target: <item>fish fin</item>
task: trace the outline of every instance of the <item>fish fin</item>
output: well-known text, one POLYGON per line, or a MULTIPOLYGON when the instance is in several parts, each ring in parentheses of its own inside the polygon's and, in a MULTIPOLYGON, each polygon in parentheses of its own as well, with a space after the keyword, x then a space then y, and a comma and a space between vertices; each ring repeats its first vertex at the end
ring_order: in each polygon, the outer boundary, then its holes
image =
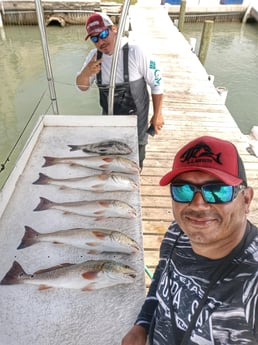
POLYGON ((43 167, 46 167, 51 166, 56 164, 56 158, 54 157, 44 156, 43 158, 45 159, 45 163, 41 166, 43 167))
POLYGON ((102 164, 98 167, 101 169, 108 169, 109 167, 109 165, 107 164, 102 164))
POLYGON ((39 233, 30 227, 29 226, 25 226, 25 232, 20 244, 17 248, 18 250, 21 249, 28 247, 36 243, 37 243, 37 239, 39 235, 39 233))
POLYGON ((88 292, 92 291, 96 289, 95 284, 91 284, 89 285, 88 285, 80 290, 86 292, 88 291, 88 292))
POLYGON ((108 234, 107 234, 99 230, 93 230, 92 232, 95 237, 102 239, 106 238, 106 237, 110 235, 108 234))
POLYGON ((89 243, 86 242, 85 244, 88 246, 94 247, 99 245, 98 244, 98 243, 91 242, 89 243))
POLYGON ((46 175, 42 173, 39 173, 39 177, 35 182, 34 180, 33 184, 38 184, 43 185, 41 184, 45 185, 43 184, 48 184, 49 180, 49 177, 46 175))
POLYGON ((54 203, 49 200, 43 197, 40 197, 40 201, 36 208, 32 211, 40 211, 50 209, 53 204, 54 203))
POLYGON ((62 185, 60 187, 59 185, 59 190, 67 190, 71 188, 66 187, 68 186, 62 185))
POLYGON ((39 274, 48 272, 56 270, 62 268, 71 266, 74 264, 68 263, 62 263, 64 264, 57 265, 46 269, 42 269, 35 272, 34 274, 39 274))
POLYGON ((108 180, 108 179, 110 176, 109 177, 110 173, 109 171, 109 173, 105 173, 98 175, 98 178, 105 181, 108 180))
POLYGON ((98 272, 96 271, 89 271, 85 272, 81 274, 84 279, 89 280, 95 280, 93 279, 97 278, 98 272))
MULTIPOLYGON (((74 214, 76 213, 74 213, 70 211, 63 211, 63 214, 66 215, 74 214)), ((79 214, 77 214, 77 215, 81 215, 79 214)))
POLYGON ((53 288, 53 286, 49 286, 44 284, 40 284, 42 285, 39 285, 38 289, 39 291, 46 290, 53 288))
POLYGON ((101 191, 102 193, 103 189, 103 184, 96 184, 92 186, 92 189, 96 192, 101 191))
POLYGON ((27 276, 27 275, 20 264, 16 261, 14 261, 12 266, 8 272, 6 274, 2 280, 1 279, 0 285, 9 285, 22 283, 22 279, 19 278, 23 276, 27 276))
POLYGON ((88 251, 87 252, 87 253, 93 255, 100 254, 101 252, 102 251, 90 250, 88 251))
POLYGON ((99 216, 95 218, 95 221, 103 221, 107 219, 107 217, 103 216, 99 216))
POLYGON ((105 211, 101 210, 99 211, 95 211, 94 214, 97 215, 101 215, 99 216, 103 215, 103 212, 105 211))
POLYGON ((75 151, 79 150, 79 149, 78 145, 67 145, 70 149, 70 151, 75 151))

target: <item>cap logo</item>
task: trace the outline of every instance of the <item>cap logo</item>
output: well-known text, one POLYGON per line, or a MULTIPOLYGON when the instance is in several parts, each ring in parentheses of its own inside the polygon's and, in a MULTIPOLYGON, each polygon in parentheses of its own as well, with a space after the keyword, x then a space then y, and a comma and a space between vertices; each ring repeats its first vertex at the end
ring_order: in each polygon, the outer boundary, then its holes
POLYGON ((180 157, 180 161, 182 162, 186 162, 189 164, 205 162, 211 162, 212 160, 219 164, 222 164, 221 159, 221 153, 217 153, 217 154, 213 153, 210 147, 206 144, 202 142, 186 150, 180 157))
POLYGON ((87 25, 87 28, 91 28, 89 27, 100 25, 99 21, 95 21, 90 23, 87 25))

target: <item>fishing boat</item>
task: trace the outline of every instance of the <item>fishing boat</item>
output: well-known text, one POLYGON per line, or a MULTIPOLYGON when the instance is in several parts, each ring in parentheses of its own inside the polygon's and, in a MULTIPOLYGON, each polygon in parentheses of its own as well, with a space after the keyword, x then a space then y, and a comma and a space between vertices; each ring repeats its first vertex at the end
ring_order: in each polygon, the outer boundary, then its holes
MULTIPOLYGON (((71 151, 69 145, 81 145, 113 140, 124 142, 133 150, 126 158, 133 162, 138 162, 137 125, 136 116, 112 116, 113 93, 110 91, 110 116, 89 116, 59 115, 52 75, 41 5, 39 1, 35 0, 41 35, 43 51, 53 111, 53 115, 41 115, 0 194, 0 251, 2 255, 0 274, 0 281, 5 282, 0 285, 1 294, 0 337, 2 345, 13 345, 34 344, 41 345, 52 344, 97 345, 108 344, 119 345, 123 336, 132 325, 136 314, 145 297, 145 285, 143 249, 131 255, 119 253, 100 253, 88 252, 83 249, 56 243, 38 243, 23 249, 17 249, 24 234, 25 227, 31 227, 40 232, 53 232, 59 229, 90 228, 99 228, 118 229, 135 240, 142 249, 142 238, 140 196, 140 188, 132 192, 125 191, 101 193, 88 191, 60 189, 49 185, 37 185, 33 183, 41 172, 59 178, 76 177, 95 174, 94 169, 66 164, 44 167, 44 157, 65 157, 92 156, 84 152, 71 151), (18 262, 32 279, 33 273, 69 263, 75 264, 98 259, 115 261, 132 268, 137 272, 133 283, 121 284, 101 289, 94 288, 84 291, 80 289, 54 288, 42 283, 40 288, 32 284, 18 284, 13 276, 9 285, 4 278, 14 262, 18 262), (93 200, 116 200, 126 202, 134 208, 137 215, 133 218, 100 217, 98 213, 94 218, 53 209, 34 212, 41 198, 46 198, 53 201, 70 203, 93 200)), ((129 1, 124 2, 118 33, 118 39, 123 31, 129 1)), ((139 172, 130 175, 139 187, 139 172)), ((116 71, 115 61, 118 49, 118 44, 114 54, 114 63, 112 67, 112 76, 116 71)), ((113 91, 114 77, 109 88, 113 91)))

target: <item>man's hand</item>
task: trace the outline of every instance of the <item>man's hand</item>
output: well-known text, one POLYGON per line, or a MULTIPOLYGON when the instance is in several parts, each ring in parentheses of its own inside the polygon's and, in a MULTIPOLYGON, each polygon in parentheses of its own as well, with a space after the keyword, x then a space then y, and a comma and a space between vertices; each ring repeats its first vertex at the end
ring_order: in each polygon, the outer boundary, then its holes
POLYGON ((126 334, 126 335, 122 340, 122 344, 120 345, 145 345, 146 343, 147 337, 145 329, 143 327, 136 325, 126 334))
POLYGON ((86 66, 84 70, 85 71, 85 75, 87 75, 87 77, 90 77, 98 73, 99 73, 100 69, 101 69, 101 65, 102 59, 98 59, 97 61, 97 53, 95 53, 92 58, 91 60, 86 66))
POLYGON ((90 80, 89 82, 90 77, 100 72, 102 59, 98 59, 97 61, 97 53, 95 53, 90 61, 85 67, 82 71, 77 77, 76 79, 76 83, 79 89, 83 91, 87 91, 90 86, 90 80))
POLYGON ((150 121, 153 125, 155 130, 155 134, 158 134, 158 130, 159 131, 162 129, 164 124, 164 120, 163 115, 159 115, 158 117, 152 117, 151 121, 150 121))

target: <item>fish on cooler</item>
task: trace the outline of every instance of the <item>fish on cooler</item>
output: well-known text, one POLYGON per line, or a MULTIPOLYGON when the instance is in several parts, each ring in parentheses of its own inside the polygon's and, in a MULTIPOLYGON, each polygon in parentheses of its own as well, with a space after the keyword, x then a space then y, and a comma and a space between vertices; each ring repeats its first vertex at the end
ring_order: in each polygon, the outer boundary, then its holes
POLYGON ((125 143, 120 141, 114 140, 105 140, 107 141, 102 141, 100 142, 82 145, 67 145, 70 147, 70 151, 74 151, 81 150, 84 152, 89 153, 94 153, 112 155, 126 155, 132 153, 132 149, 125 143))
POLYGON ((104 173, 96 175, 72 178, 62 179, 58 179, 50 177, 42 173, 39 173, 39 177, 33 184, 45 185, 48 184, 52 185, 56 185, 60 187, 60 189, 67 189, 65 188, 84 190, 98 192, 123 191, 132 191, 137 189, 137 184, 133 180, 126 176, 120 174, 112 173, 104 173))
POLYGON ((67 164, 71 166, 85 167, 87 168, 100 170, 105 171, 121 172, 130 174, 139 172, 139 168, 137 164, 133 161, 127 158, 118 156, 95 156, 63 157, 54 157, 44 156, 45 162, 42 167, 46 167, 58 164, 67 164))
POLYGON ((90 201, 86 200, 71 202, 66 202, 60 203, 51 201, 43 197, 40 197, 40 201, 34 211, 41 211, 49 209, 54 209, 59 210, 67 214, 72 214, 91 217, 95 217, 97 219, 103 219, 115 217, 122 218, 132 218, 136 217, 136 211, 133 207, 126 203, 119 200, 96 200, 90 201))
POLYGON ((78 264, 64 263, 60 265, 37 271, 32 274, 27 274, 22 267, 17 261, 14 261, 12 266, 1 281, 0 285, 27 284, 37 285, 39 290, 43 290, 55 288, 78 289, 82 291, 90 291, 122 284, 128 284, 133 283, 136 276, 135 270, 128 266, 114 261, 102 260, 92 260, 84 262, 78 264))
POLYGON ((25 226, 25 232, 20 244, 17 249, 22 249, 30 246, 36 243, 43 242, 49 242, 55 244, 64 244, 84 249, 86 249, 89 253, 94 254, 105 252, 112 252, 128 254, 134 253, 139 250, 138 244, 130 237, 120 231, 104 229, 93 229, 77 228, 45 233, 40 233, 28 226, 25 226))

